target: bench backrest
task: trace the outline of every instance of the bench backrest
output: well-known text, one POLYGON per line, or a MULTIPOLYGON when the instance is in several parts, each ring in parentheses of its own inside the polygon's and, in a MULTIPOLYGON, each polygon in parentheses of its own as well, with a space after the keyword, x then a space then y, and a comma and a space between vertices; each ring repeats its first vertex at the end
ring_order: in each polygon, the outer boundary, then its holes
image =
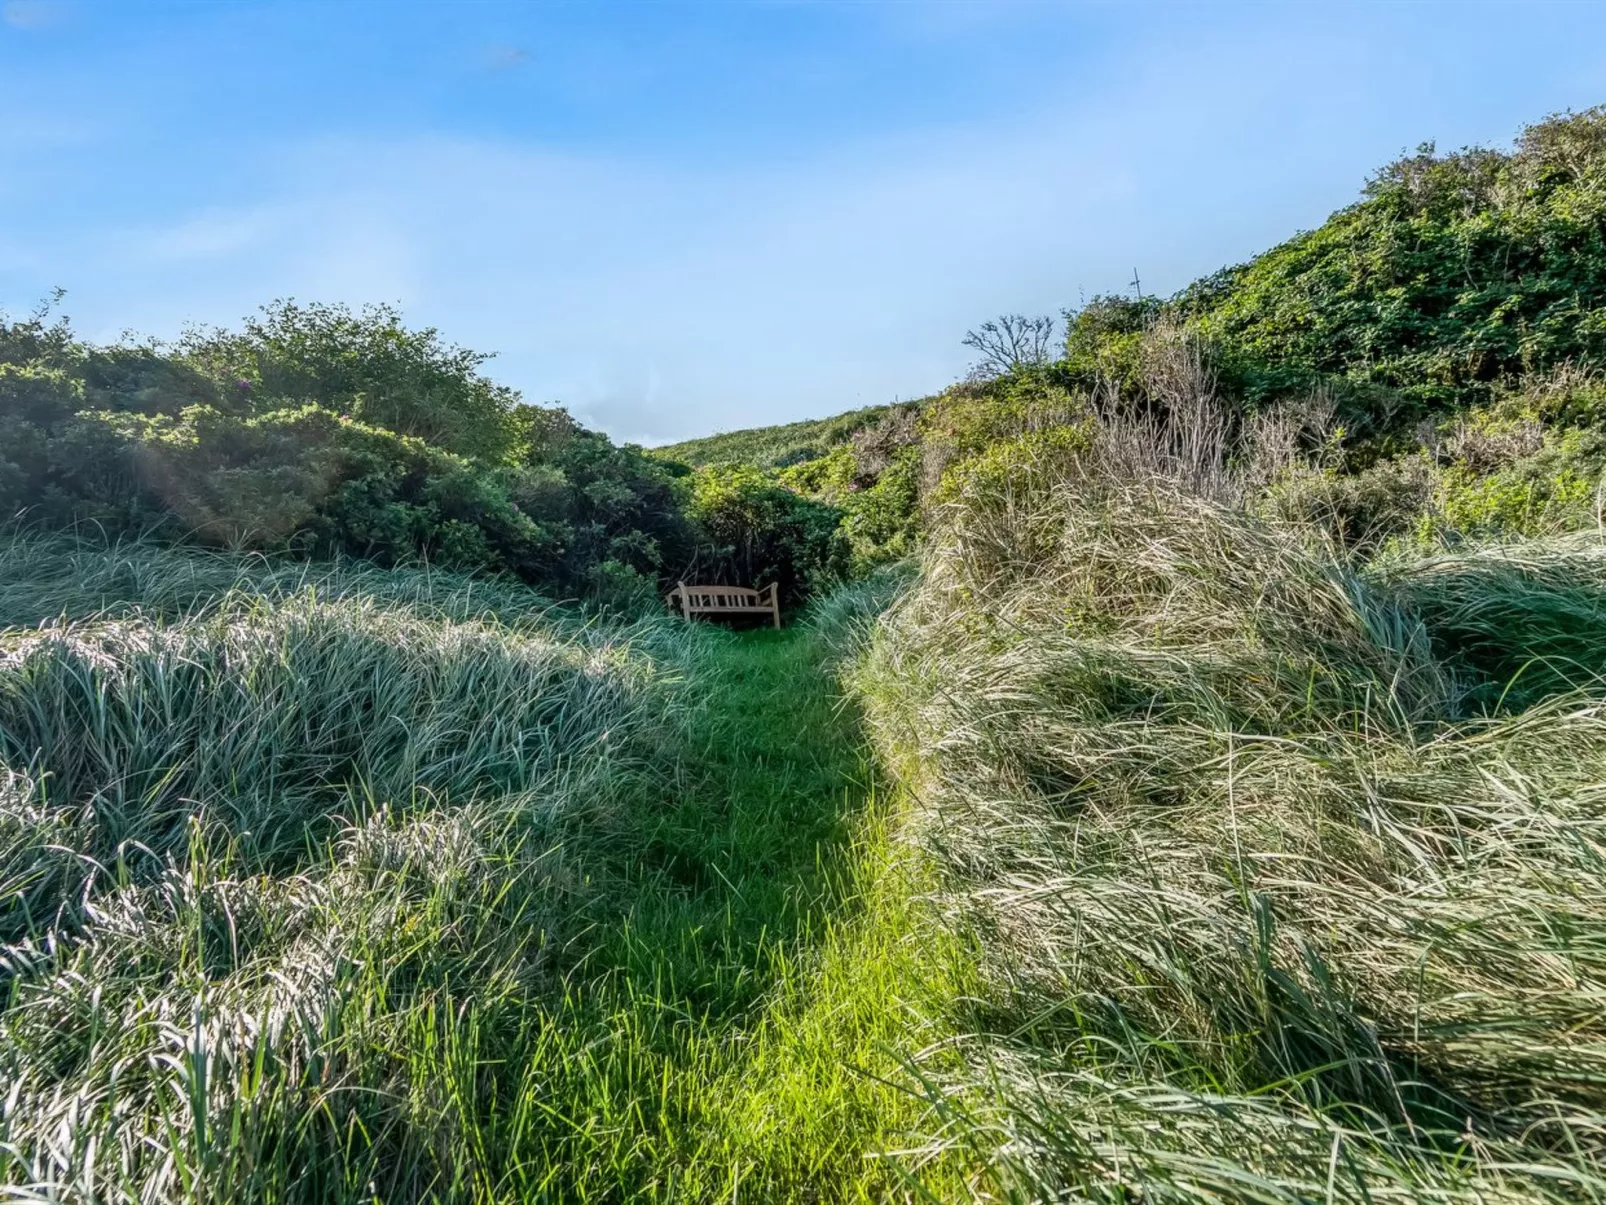
POLYGON ((781 626, 776 586, 772 584, 760 590, 737 586, 717 585, 689 585, 682 582, 666 598, 670 606, 680 609, 688 619, 695 614, 770 614, 776 627, 781 626))

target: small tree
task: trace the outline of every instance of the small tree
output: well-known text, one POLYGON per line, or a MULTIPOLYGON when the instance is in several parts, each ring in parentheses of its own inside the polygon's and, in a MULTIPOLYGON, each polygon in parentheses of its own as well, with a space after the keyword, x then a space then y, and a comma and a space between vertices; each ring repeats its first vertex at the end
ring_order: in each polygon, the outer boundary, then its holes
POLYGON ((1020 368, 1044 364, 1050 361, 1059 344, 1057 319, 1048 315, 1029 317, 1019 314, 1008 314, 982 324, 978 329, 968 331, 962 342, 979 353, 980 358, 970 367, 971 380, 985 381, 1006 375, 1020 368))

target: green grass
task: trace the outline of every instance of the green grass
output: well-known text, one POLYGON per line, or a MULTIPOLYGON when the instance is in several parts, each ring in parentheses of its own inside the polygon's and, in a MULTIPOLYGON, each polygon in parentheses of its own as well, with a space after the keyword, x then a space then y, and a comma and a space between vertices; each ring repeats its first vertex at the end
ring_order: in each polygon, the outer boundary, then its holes
POLYGON ((1606 692, 1598 534, 1355 563, 1312 528, 1265 521, 1230 503, 1100 470, 1096 448, 1025 480, 968 482, 946 507, 919 570, 892 568, 841 591, 785 632, 581 616, 496 580, 19 536, 0 551, 0 868, 0 1181, 27 1199, 341 1201, 1572 1201, 1606 1199, 1606 692))
POLYGON ((912 787, 905 831, 927 856, 945 930, 978 957, 974 989, 953 1002, 960 1062, 927 1075, 946 1147, 991 1200, 1439 1201, 1594 1200, 1606 1195, 1606 909, 1606 712, 1598 688, 1606 651, 1597 640, 1599 537, 1367 573, 1307 531, 1274 526, 1161 481, 1111 480, 1091 465, 1032 494, 977 494, 955 503, 916 588, 882 625, 860 679, 883 753, 912 787), (1543 655, 1568 672, 1530 672, 1522 709, 1482 710, 1508 669, 1543 655))
POLYGON ((762 467, 779 467, 823 456, 830 448, 847 440, 858 430, 872 425, 892 408, 887 405, 866 407, 826 418, 726 432, 653 448, 650 453, 659 458, 697 467, 721 463, 753 464, 762 467))

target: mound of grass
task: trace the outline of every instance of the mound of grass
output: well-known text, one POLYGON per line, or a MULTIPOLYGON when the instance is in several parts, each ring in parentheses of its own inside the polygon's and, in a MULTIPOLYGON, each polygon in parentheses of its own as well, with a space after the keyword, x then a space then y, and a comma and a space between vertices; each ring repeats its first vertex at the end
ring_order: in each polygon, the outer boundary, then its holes
POLYGON ((569 627, 575 613, 554 606, 549 598, 512 579, 470 575, 440 570, 388 570, 362 560, 299 560, 186 545, 155 545, 137 540, 99 540, 11 527, 0 538, 0 626, 29 627, 64 619, 169 618, 198 615, 228 597, 274 601, 308 593, 323 602, 358 597, 439 619, 475 620, 491 614, 503 626, 569 627))
POLYGON ((1372 574, 1427 621, 1438 656, 1464 673, 1482 702, 1520 709, 1550 695, 1581 688, 1599 690, 1606 667, 1606 542, 1597 531, 1385 560, 1372 574))
MULTIPOLYGON (((0 1112, 0 1180, 37 1191, 100 1199, 204 1198, 343 1199, 469 1195, 492 1174, 484 1144, 505 1124, 486 1065, 540 1033, 530 1001, 561 994, 559 949, 583 931, 589 889, 562 840, 565 823, 631 776, 645 749, 672 736, 672 643, 663 630, 512 627, 366 596, 350 579, 327 601, 277 568, 272 596, 209 592, 231 576, 223 559, 132 547, 103 554, 104 573, 154 585, 169 619, 141 613, 9 629, 0 639, 0 924, 8 1002, 0 1017, 0 1069, 9 1089, 0 1112), (186 613, 181 597, 209 599, 186 613)), ((393 593, 451 600, 462 582, 431 583, 420 574, 393 593)), ((85 564, 86 549, 40 545, 44 563, 85 564)), ((100 588, 92 573, 62 611, 89 609, 100 588)), ((270 567, 247 562, 232 566, 237 583, 270 567)))
MULTIPOLYGON (((938 876, 933 896, 955 940, 976 951, 979 985, 956 1019, 963 1069, 925 1070, 931 1101, 947 1121, 931 1144, 986 1169, 982 1180, 1000 1199, 1565 1200, 1605 1189, 1606 1036, 1598 1006, 1606 979, 1606 865, 1600 861, 1606 709, 1593 695, 1565 694, 1503 719, 1466 718, 1463 686, 1433 650, 1477 630, 1478 610, 1427 569, 1373 587, 1307 533, 1280 530, 1164 485, 1114 483, 1091 476, 1027 497, 962 499, 928 557, 922 581, 880 630, 861 680, 881 747, 912 788, 907 826, 938 876), (1429 591, 1398 584, 1431 579, 1441 605, 1414 611, 1429 591)), ((1547 641, 1546 618, 1525 638, 1515 606, 1493 594, 1517 629, 1505 647, 1547 641)))

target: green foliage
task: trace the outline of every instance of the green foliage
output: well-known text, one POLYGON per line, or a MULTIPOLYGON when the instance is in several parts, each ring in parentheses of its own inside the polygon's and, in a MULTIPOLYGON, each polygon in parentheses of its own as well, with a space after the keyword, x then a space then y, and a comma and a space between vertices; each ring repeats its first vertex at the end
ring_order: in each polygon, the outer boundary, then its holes
POLYGON ((391 306, 370 306, 355 314, 344 306, 300 305, 287 299, 265 307, 259 316, 247 319, 239 331, 200 330, 189 333, 178 348, 181 359, 212 378, 228 409, 245 414, 282 406, 285 401, 315 403, 364 423, 414 437, 453 452, 486 461, 501 461, 517 452, 517 433, 511 416, 517 395, 480 375, 479 368, 491 357, 443 342, 436 329, 409 330, 391 306))
POLYGON ((835 508, 789 490, 755 467, 738 465, 705 467, 691 477, 686 512, 712 542, 705 561, 695 568, 699 580, 733 582, 758 587, 777 583, 784 604, 793 605, 810 592, 830 586, 845 576, 849 568, 849 545, 840 530, 841 513, 835 508))
POLYGON ((1098 296, 1068 316, 1063 371, 1086 390, 1106 381, 1125 394, 1140 392, 1141 346, 1144 333, 1163 313, 1160 299, 1152 297, 1135 300, 1116 295, 1098 296))
MULTIPOLYGON (((434 330, 409 331, 388 307, 363 310, 281 302, 237 331, 193 332, 174 350, 144 343, 98 348, 76 343, 62 320, 47 324, 45 313, 0 327, 0 506, 54 527, 89 521, 110 533, 161 532, 164 536, 322 556, 347 553, 390 565, 415 561, 514 574, 559 593, 579 593, 638 609, 665 583, 688 571, 709 539, 683 512, 673 466, 582 427, 563 409, 529 406, 478 373, 485 356, 445 344, 434 330)), ((789 548, 798 538, 795 522, 775 539, 789 548)))
POLYGON ((767 468, 783 468, 818 458, 847 440, 857 431, 874 424, 891 408, 886 406, 870 406, 827 418, 721 433, 651 449, 652 456, 694 467, 703 467, 724 463, 742 463, 767 468))
POLYGON ((1460 535, 1485 538, 1502 535, 1536 535, 1569 530, 1593 522, 1598 512, 1599 493, 1606 478, 1606 431, 1575 431, 1550 439, 1537 452, 1491 472, 1480 472, 1463 464, 1451 464, 1441 473, 1435 512, 1425 525, 1428 531, 1445 528, 1460 535))
POLYGON ((1324 375, 1392 390, 1400 402, 1371 407, 1370 419, 1382 426, 1487 400, 1497 382, 1572 361, 1600 364, 1606 351, 1606 108, 1548 119, 1526 130, 1511 153, 1478 148, 1440 156, 1430 145, 1377 173, 1361 202, 1246 264, 1194 284, 1170 304, 1220 343, 1230 376, 1251 402, 1287 392, 1324 375))

